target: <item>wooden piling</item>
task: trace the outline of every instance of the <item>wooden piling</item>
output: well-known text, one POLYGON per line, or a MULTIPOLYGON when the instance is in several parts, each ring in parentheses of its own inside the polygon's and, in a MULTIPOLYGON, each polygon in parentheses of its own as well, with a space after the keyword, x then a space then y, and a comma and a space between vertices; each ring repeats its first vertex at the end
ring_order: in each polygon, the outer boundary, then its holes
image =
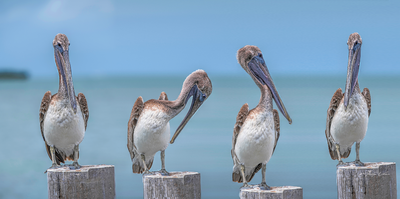
POLYGON ((271 186, 271 190, 261 190, 258 186, 254 186, 254 187, 247 189, 241 189, 240 194, 240 199, 302 199, 303 197, 303 189, 300 187, 292 186, 272 187, 271 186))
POLYGON ((170 172, 170 176, 164 176, 158 173, 152 174, 143 175, 144 195, 144 199, 160 199, 164 198, 183 199, 188 199, 186 198, 195 199, 201 199, 201 192, 200 173, 196 172, 170 172))
POLYGON ((115 198, 115 188, 114 165, 89 165, 87 166, 83 166, 79 169, 73 170, 68 167, 67 166, 55 169, 47 169, 48 191, 48 199, 57 199, 61 198, 66 199, 106 199, 115 198))
POLYGON ((365 163, 365 166, 356 166, 352 164, 345 166, 337 166, 337 177, 338 199, 371 199, 375 198, 394 199, 398 198, 397 197, 396 168, 396 164, 393 162, 379 162, 375 163, 365 163))

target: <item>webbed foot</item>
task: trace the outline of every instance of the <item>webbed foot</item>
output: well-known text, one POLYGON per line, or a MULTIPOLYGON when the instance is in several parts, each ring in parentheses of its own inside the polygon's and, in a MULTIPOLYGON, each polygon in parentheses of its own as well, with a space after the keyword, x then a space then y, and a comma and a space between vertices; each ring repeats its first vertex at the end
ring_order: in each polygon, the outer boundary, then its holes
POLYGON ((348 164, 349 163, 344 163, 341 159, 337 165, 337 167, 342 166, 347 166, 348 164))
POLYGON ((68 167, 73 170, 78 169, 82 168, 81 167, 78 163, 79 162, 73 162, 73 164, 68 167))
POLYGON ((243 186, 239 189, 250 189, 253 187, 246 182, 244 184, 243 182, 243 186))
POLYGON ((259 187, 260 187, 261 190, 271 190, 271 187, 269 186, 264 182, 262 183, 261 183, 259 187))
POLYGON ((169 172, 168 172, 164 169, 162 169, 158 172, 163 176, 169 176, 170 175, 169 172))
POLYGON ((47 170, 50 169, 57 169, 63 167, 60 165, 55 164, 57 163, 53 163, 52 166, 47 169, 44 173, 47 173, 47 170))
POLYGON ((151 175, 155 173, 148 171, 150 170, 145 170, 143 173, 143 175, 151 175))
POLYGON ((355 160, 357 161, 351 162, 352 163, 356 166, 365 166, 365 164, 359 160, 355 160))

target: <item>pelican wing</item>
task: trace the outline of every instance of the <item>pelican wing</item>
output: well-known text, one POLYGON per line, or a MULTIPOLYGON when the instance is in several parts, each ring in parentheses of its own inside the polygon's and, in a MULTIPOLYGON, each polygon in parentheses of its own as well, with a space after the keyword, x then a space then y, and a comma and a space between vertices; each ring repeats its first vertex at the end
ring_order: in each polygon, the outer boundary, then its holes
POLYGON ((327 111, 327 115, 326 128, 325 133, 328 145, 328 149, 331 157, 333 160, 338 159, 335 143, 330 131, 331 125, 332 120, 336 111, 340 104, 344 95, 341 88, 339 88, 334 94, 331 100, 329 107, 327 111))
POLYGON ((371 99, 370 92, 368 88, 364 88, 362 92, 362 96, 363 95, 365 100, 366 100, 368 108, 368 116, 370 116, 371 110, 371 99))
MULTIPOLYGON (((47 91, 44 95, 43 99, 42 99, 39 113, 40 125, 40 126, 42 137, 45 143, 47 153, 50 159, 52 160, 52 157, 50 151, 50 147, 47 143, 44 136, 44 120, 46 116, 46 114, 52 99, 58 96, 56 94, 52 96, 50 91, 47 91)), ((54 147, 55 148, 55 152, 56 160, 57 164, 60 164, 60 162, 64 163, 65 156, 66 155, 58 151, 58 149, 54 147)))
POLYGON ((82 114, 85 124, 85 131, 87 127, 87 123, 89 116, 89 112, 87 102, 84 94, 83 93, 79 93, 77 97, 77 100, 79 104, 82 114))
POLYGON ((280 123, 279 114, 277 110, 275 108, 273 111, 274 118, 275 132, 275 140, 273 152, 274 153, 276 147, 280 134, 280 123))
POLYGON ((236 141, 240 131, 243 124, 246 119, 249 112, 249 108, 247 103, 241 107, 241 108, 237 116, 232 139, 232 148, 231 153, 234 164, 236 164, 240 161, 238 161, 235 153, 235 147, 236 141))
POLYGON ((51 101, 52 96, 50 91, 47 91, 44 96, 41 102, 40 110, 39 114, 40 124, 41 133, 44 141, 46 142, 44 135, 43 127, 44 123, 44 119, 46 114, 51 101))
POLYGON ((144 105, 142 97, 140 96, 136 101, 133 106, 128 124, 127 144, 128 150, 130 154, 132 161, 134 158, 136 153, 136 147, 134 144, 134 131, 141 113, 144 107, 144 105))
MULTIPOLYGON (((241 128, 249 113, 248 103, 247 105, 247 103, 242 106, 242 107, 239 112, 236 119, 236 123, 234 127, 234 130, 232 140, 232 148, 231 153, 234 165, 234 172, 233 170, 232 177, 232 181, 240 183, 243 182, 243 178, 238 169, 235 169, 240 167, 240 162, 237 157, 235 151, 235 147, 238 135, 239 135, 241 128)), ((260 163, 254 168, 250 171, 248 175, 246 175, 246 179, 249 183, 254 176, 261 168, 262 164, 260 163)))

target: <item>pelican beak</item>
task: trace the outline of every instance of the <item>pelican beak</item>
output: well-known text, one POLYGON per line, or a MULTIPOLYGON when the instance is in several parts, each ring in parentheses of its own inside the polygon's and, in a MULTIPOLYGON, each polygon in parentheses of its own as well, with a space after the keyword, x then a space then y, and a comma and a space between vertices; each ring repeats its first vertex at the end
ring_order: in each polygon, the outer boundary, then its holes
POLYGON ((61 75, 61 77, 60 82, 68 95, 69 101, 70 99, 71 106, 75 114, 77 111, 77 103, 75 95, 74 88, 72 80, 72 75, 71 68, 69 60, 69 53, 67 49, 65 52, 61 46, 55 46, 55 58, 57 66, 61 75))
POLYGON ((344 101, 344 105, 346 109, 352 94, 356 84, 358 80, 358 75, 360 62, 361 52, 361 45, 360 43, 356 43, 351 50, 350 48, 349 51, 349 56, 348 63, 347 76, 346 83, 344 101))
POLYGON ((175 140, 187 123, 190 119, 196 112, 198 109, 203 103, 207 97, 206 94, 202 93, 198 88, 196 84, 192 87, 192 88, 188 94, 188 95, 186 98, 185 105, 186 105, 190 97, 192 97, 192 102, 190 108, 188 112, 181 123, 177 129, 170 142, 171 144, 175 142, 175 140))
POLYGON ((261 55, 261 54, 258 55, 252 58, 252 60, 248 63, 248 67, 250 72, 253 77, 263 85, 269 86, 268 87, 272 94, 272 96, 275 101, 277 106, 280 111, 289 122, 289 124, 293 123, 277 91, 270 75, 267 68, 264 60, 261 55))

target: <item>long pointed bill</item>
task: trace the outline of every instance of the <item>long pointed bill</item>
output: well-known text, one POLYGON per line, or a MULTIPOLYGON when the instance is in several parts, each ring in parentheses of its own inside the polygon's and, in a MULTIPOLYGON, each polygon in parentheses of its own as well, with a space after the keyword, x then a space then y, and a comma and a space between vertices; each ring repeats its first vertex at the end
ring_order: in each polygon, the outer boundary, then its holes
POLYGON ((175 140, 187 123, 190 119, 195 113, 202 104, 204 101, 206 97, 198 88, 197 85, 194 85, 188 94, 187 98, 186 99, 185 103, 186 105, 190 97, 192 97, 192 102, 190 108, 188 112, 181 123, 177 129, 170 142, 171 144, 175 142, 175 140))
POLYGON ((55 49, 55 57, 57 65, 60 71, 63 86, 68 95, 69 100, 70 100, 71 106, 73 109, 75 114, 77 111, 77 103, 75 95, 74 88, 72 80, 72 76, 71 67, 70 65, 68 51, 63 51, 62 48, 57 46, 55 49))
POLYGON ((356 45, 352 48, 354 49, 349 50, 349 55, 348 66, 346 83, 344 101, 344 106, 347 108, 350 98, 352 95, 356 84, 358 79, 358 75, 360 62, 361 52, 361 44, 354 44, 356 45))
POLYGON ((258 56, 256 56, 249 62, 248 66, 251 72, 254 76, 261 84, 266 85, 267 85, 270 90, 271 90, 272 96, 275 101, 277 106, 280 111, 289 122, 289 124, 293 123, 276 89, 271 77, 265 64, 265 62, 262 57, 258 56))

